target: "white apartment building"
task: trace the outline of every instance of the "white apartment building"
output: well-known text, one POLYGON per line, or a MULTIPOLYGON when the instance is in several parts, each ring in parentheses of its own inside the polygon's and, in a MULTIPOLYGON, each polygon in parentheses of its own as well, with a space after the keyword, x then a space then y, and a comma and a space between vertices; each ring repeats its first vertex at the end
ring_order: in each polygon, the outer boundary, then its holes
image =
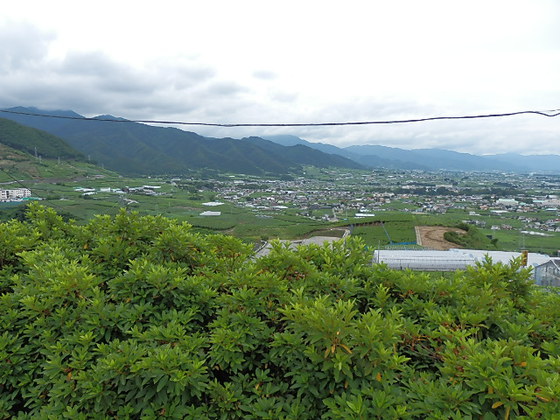
POLYGON ((4 189, 0 189, 0 201, 11 201, 20 200, 31 196, 31 192, 29 189, 25 188, 21 188, 17 189, 12 189, 6 190, 4 189))

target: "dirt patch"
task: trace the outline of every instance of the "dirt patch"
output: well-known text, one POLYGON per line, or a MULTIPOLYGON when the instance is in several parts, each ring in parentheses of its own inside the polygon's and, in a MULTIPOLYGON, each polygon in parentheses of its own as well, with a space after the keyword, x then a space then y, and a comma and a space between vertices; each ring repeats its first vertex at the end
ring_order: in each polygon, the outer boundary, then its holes
POLYGON ((315 231, 309 232, 308 237, 320 236, 321 237, 329 237, 342 238, 348 235, 348 230, 347 229, 339 228, 332 228, 330 229, 320 229, 315 231))
POLYGON ((446 232, 453 231, 458 233, 465 234, 465 231, 457 228, 437 226, 417 226, 415 227, 417 242, 418 244, 424 247, 437 250, 448 250, 451 248, 461 248, 461 246, 455 243, 449 242, 444 239, 444 233, 446 232))

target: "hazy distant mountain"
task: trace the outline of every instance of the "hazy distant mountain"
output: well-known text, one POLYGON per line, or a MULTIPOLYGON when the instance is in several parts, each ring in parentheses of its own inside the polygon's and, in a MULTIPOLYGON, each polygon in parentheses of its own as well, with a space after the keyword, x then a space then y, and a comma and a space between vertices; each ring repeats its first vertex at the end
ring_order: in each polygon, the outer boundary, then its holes
MULTIPOLYGON (((266 139, 285 146, 290 145, 301 144, 324 152, 342 156, 368 168, 408 169, 416 169, 429 170, 429 167, 417 163, 404 161, 398 159, 399 156, 395 159, 380 156, 370 151, 364 154, 361 150, 352 150, 352 146, 346 148, 336 147, 331 144, 319 143, 312 143, 295 136, 283 135, 265 136, 266 139)), ((374 148, 379 147, 384 149, 384 146, 367 146, 374 148)), ((398 151, 403 149, 394 149, 398 151)))
POLYGON ((527 156, 516 154, 509 154, 486 156, 480 156, 471 154, 439 149, 423 149, 405 150, 397 148, 390 148, 383 146, 351 146, 344 149, 362 155, 361 163, 366 164, 367 156, 372 155, 382 158, 422 165, 432 170, 485 171, 536 172, 555 172, 560 173, 560 155, 537 155, 527 156))
POLYGON ((556 155, 523 155, 508 153, 509 154, 489 155, 484 157, 489 160, 517 166, 525 168, 530 171, 543 172, 560 172, 560 156, 556 155))
MULTIPOLYGON (((402 156, 398 153, 393 157, 385 153, 380 153, 381 150, 391 150, 392 148, 381 146, 352 146, 345 148, 340 148, 333 145, 321 143, 312 143, 295 136, 287 135, 277 135, 275 136, 266 136, 267 139, 283 145, 294 145, 298 144, 303 145, 328 153, 342 156, 357 162, 366 167, 372 168, 379 167, 394 169, 412 169, 429 170, 430 168, 426 166, 412 161, 402 160, 402 156), (352 148, 366 148, 365 152, 361 149, 354 149, 352 148)), ((402 152, 405 150, 399 149, 393 149, 402 152)))
POLYGON ((510 167, 499 162, 489 162, 482 157, 470 154, 438 149, 425 149, 407 150, 375 145, 362 145, 358 146, 351 146, 346 149, 362 156, 362 163, 369 156, 374 156, 411 165, 417 165, 430 170, 447 170, 472 171, 510 170, 510 167))
POLYGON ((346 150, 333 145, 322 143, 313 143, 292 135, 274 135, 270 136, 261 136, 265 139, 284 146, 288 146, 303 145, 321 151, 325 153, 334 154, 347 157, 353 159, 353 154, 346 151, 346 150))
POLYGON ((393 169, 402 169, 431 170, 436 169, 425 164, 422 159, 418 159, 414 154, 407 150, 377 145, 358 145, 356 146, 350 146, 343 149, 344 151, 352 153, 356 160, 366 166, 375 168, 379 167, 393 169))
POLYGON ((172 128, 157 127, 131 122, 111 116, 100 116, 95 118, 106 120, 119 120, 119 122, 70 119, 81 116, 71 111, 45 111, 34 108, 18 108, 10 108, 11 111, 56 115, 72 118, 64 119, 2 113, 6 117, 32 127, 39 127, 62 138, 75 148, 108 168, 122 173, 137 174, 179 173, 188 169, 207 168, 248 174, 283 173, 298 169, 303 165, 312 165, 320 167, 328 167, 361 168, 359 164, 351 160, 338 156, 329 155, 305 146, 298 146, 297 151, 292 147, 283 147, 262 139, 207 138, 194 133, 172 128))
POLYGON ((408 150, 378 145, 357 145, 341 148, 331 145, 319 143, 312 143, 295 136, 278 135, 265 137, 280 144, 303 144, 316 149, 343 156, 353 160, 367 167, 374 168, 380 167, 394 169, 448 170, 467 171, 497 171, 524 172, 551 172, 560 173, 560 155, 533 155, 527 156, 516 154, 507 154, 482 156, 439 149, 420 149, 408 150))
POLYGON ((325 151, 331 148, 341 150, 336 147, 329 145, 321 145, 326 147, 317 148, 310 146, 313 144, 308 142, 281 145, 260 137, 249 137, 241 140, 248 141, 265 149, 276 154, 287 156, 291 160, 300 164, 305 164, 308 160, 313 160, 320 164, 314 166, 336 166, 353 168, 358 169, 364 167, 349 158, 339 154, 335 154, 325 151))

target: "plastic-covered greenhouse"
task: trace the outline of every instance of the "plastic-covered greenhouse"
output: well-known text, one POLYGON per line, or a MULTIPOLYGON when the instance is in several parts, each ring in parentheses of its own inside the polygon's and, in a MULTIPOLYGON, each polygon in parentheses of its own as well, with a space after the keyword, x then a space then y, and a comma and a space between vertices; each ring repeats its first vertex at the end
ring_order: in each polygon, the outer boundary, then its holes
MULTIPOLYGON (((484 250, 457 249, 452 249, 447 251, 425 250, 378 250, 374 252, 372 263, 385 263, 389 268, 396 269, 408 269, 422 271, 453 271, 476 265, 477 262, 482 262, 486 257, 490 257, 494 263, 509 263, 512 259, 521 256, 519 252, 490 251, 484 250)), ((550 257, 544 254, 528 253, 528 266, 537 267, 550 261, 550 257)))
POLYGON ((422 271, 454 271, 460 269, 464 269, 470 265, 474 265, 475 261, 473 257, 469 255, 461 253, 448 251, 422 250, 379 250, 374 252, 373 263, 385 263, 389 268, 396 269, 408 269, 422 271))

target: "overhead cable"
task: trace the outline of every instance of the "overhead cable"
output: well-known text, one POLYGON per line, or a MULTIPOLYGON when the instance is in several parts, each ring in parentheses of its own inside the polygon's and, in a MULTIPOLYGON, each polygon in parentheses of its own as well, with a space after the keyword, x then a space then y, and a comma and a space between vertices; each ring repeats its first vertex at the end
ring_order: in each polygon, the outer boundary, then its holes
POLYGON ((422 122, 442 120, 459 120, 508 117, 522 115, 538 115, 552 118, 560 115, 560 111, 557 109, 553 110, 543 111, 532 110, 503 113, 477 114, 473 115, 441 116, 393 120, 354 121, 334 122, 296 123, 222 123, 200 122, 173 121, 159 120, 137 120, 105 118, 61 115, 46 114, 9 110, 0 110, 0 112, 19 115, 39 117, 89 121, 98 122, 129 123, 161 124, 172 125, 200 126, 223 127, 229 128, 240 127, 311 127, 334 126, 386 125, 391 124, 417 123, 422 122))

